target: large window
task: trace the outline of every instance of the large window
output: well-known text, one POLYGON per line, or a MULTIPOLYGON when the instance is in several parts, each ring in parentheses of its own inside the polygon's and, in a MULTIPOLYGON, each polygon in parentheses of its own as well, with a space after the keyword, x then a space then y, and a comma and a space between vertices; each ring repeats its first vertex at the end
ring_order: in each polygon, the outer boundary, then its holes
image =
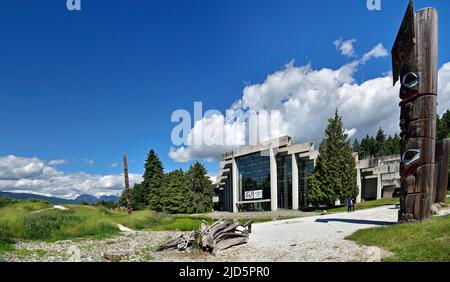
POLYGON ((305 199, 305 194, 307 189, 308 177, 313 174, 314 168, 314 161, 312 160, 299 159, 297 163, 298 165, 298 169, 299 177, 298 175, 299 183, 299 207, 302 208, 306 208, 309 206, 308 205, 305 199))
POLYGON ((277 190, 278 204, 278 208, 283 209, 292 209, 292 155, 281 155, 276 157, 277 167, 277 190))
MULTIPOLYGON (((236 158, 238 173, 239 201, 244 202, 252 202, 266 200, 270 200, 271 193, 270 190, 270 158, 268 152, 261 152, 256 153, 236 158)), ((266 210, 266 205, 262 205, 266 210)))

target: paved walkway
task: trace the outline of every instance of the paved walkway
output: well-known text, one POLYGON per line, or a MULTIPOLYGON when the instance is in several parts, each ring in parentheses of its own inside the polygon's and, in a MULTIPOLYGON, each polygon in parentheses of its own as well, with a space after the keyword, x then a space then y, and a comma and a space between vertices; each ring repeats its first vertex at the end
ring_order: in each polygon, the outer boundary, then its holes
POLYGON ((325 215, 254 224, 248 244, 241 246, 231 251, 236 255, 227 252, 227 256, 234 261, 357 261, 376 261, 380 259, 380 250, 376 248, 361 247, 353 242, 343 239, 347 236, 360 229, 383 226, 396 223, 398 210, 392 205, 377 208, 362 210, 351 213, 340 213, 325 215))

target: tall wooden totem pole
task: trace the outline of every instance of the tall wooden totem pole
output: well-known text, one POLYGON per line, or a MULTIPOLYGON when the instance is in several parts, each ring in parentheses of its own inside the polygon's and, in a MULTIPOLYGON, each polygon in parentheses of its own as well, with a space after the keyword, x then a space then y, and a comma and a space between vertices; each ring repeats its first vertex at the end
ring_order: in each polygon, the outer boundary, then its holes
POLYGON ((127 210, 128 214, 131 214, 132 212, 131 195, 129 185, 128 167, 127 163, 127 159, 125 154, 123 154, 124 175, 125 187, 125 192, 127 204, 127 210))
POLYGON ((400 96, 401 114, 400 118, 401 138, 401 186, 400 199, 399 222, 423 220, 431 216, 431 206, 434 201, 436 180, 435 175, 436 118, 438 74, 437 70, 438 36, 438 20, 437 11, 432 8, 426 8, 414 13, 412 0, 411 0, 408 7, 392 50, 394 86, 399 79, 401 83, 400 96))

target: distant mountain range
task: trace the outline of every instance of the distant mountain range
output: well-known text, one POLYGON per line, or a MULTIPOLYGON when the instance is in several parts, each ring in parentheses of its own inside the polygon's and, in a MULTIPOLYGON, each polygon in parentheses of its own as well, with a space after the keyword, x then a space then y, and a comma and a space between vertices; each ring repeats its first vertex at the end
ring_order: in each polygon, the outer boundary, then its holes
POLYGON ((95 203, 102 200, 105 201, 111 201, 115 202, 117 200, 117 196, 111 195, 105 195, 98 198, 92 195, 87 194, 83 194, 72 200, 65 199, 54 197, 49 197, 40 195, 24 193, 18 193, 4 192, 0 191, 0 196, 7 196, 14 199, 23 200, 34 199, 46 201, 53 205, 76 204, 80 204, 86 202, 90 204, 95 203))

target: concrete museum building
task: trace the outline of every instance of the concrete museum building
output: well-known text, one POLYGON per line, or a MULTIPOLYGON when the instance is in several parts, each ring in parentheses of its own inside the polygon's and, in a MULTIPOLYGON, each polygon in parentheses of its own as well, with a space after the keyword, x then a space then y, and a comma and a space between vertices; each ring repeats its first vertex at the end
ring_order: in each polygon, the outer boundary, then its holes
MULTIPOLYGON (((305 200, 305 194, 307 187, 307 179, 313 172, 319 152, 314 149, 314 143, 310 142, 299 144, 292 144, 292 137, 284 136, 256 145, 248 146, 223 154, 215 188, 215 210, 234 212, 245 211, 274 211, 280 209, 298 209, 307 208, 308 204, 305 200)), ((398 193, 400 186, 399 168, 400 164, 400 156, 391 156, 362 160, 358 160, 357 153, 355 155, 357 174, 357 185, 360 191, 356 201, 379 199, 385 197, 391 197, 398 193)))

